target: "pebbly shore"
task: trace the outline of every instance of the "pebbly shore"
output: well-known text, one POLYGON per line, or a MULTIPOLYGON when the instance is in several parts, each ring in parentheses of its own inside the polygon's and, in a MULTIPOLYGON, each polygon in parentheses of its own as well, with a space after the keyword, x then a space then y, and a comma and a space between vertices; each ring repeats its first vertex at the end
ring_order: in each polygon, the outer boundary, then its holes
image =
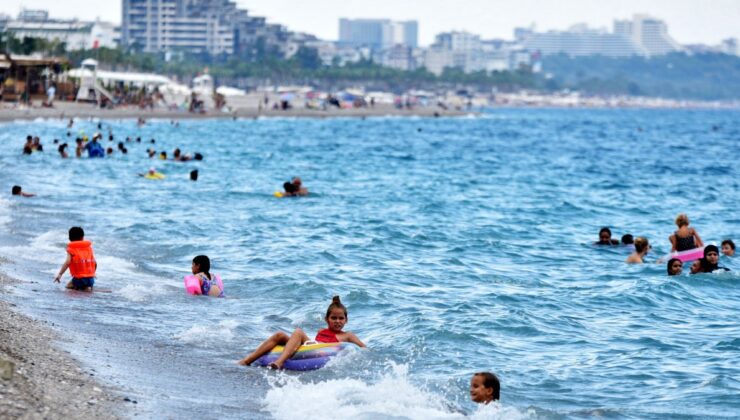
MULTIPOLYGON (((0 273, 0 359, 0 419, 116 419, 122 417, 121 412, 134 404, 117 395, 116 390, 98 381, 93 372, 86 371, 68 352, 61 350, 57 344, 62 338, 53 328, 53 323, 38 321, 20 313, 14 303, 7 301, 14 283, 20 282, 0 273)), ((8 260, 2 260, 0 264, 8 264, 8 260)))

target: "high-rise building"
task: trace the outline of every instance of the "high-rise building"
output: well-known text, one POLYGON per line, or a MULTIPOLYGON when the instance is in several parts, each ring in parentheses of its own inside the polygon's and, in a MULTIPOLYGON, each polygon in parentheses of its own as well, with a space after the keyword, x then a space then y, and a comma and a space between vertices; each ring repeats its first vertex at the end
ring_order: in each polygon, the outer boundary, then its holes
POLYGON ((637 14, 633 16, 633 20, 615 20, 613 25, 614 33, 629 38, 645 49, 648 55, 661 55, 676 51, 680 51, 683 49, 676 41, 672 39, 668 33, 667 26, 664 22, 646 15, 637 14))
POLYGON ((608 33, 604 30, 591 29, 583 25, 577 25, 566 31, 549 31, 545 33, 533 33, 521 42, 528 51, 539 52, 543 55, 565 54, 572 56, 603 55, 610 57, 619 57, 635 55, 647 55, 647 50, 630 38, 617 34, 608 33))
POLYGON ((283 54, 287 54, 288 44, 291 34, 281 25, 267 24, 265 18, 250 16, 247 10, 239 9, 233 0, 122 0, 122 23, 121 32, 122 44, 126 46, 135 46, 147 52, 183 51, 197 53, 207 53, 213 55, 239 53, 247 55, 257 55, 267 49, 273 49, 283 54))
POLYGON ((386 19, 352 19, 342 18, 339 22, 339 44, 352 47, 369 47, 376 50, 388 48, 397 45, 401 45, 413 48, 418 47, 418 23, 415 21, 393 21, 386 19))

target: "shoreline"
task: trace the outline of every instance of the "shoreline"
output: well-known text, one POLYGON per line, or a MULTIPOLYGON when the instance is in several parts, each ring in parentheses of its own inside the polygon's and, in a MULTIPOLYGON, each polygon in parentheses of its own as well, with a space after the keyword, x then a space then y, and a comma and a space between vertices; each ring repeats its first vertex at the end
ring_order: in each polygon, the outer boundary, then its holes
POLYGON ((19 312, 16 304, 9 302, 7 298, 12 292, 13 284, 22 282, 0 273, 0 360, 0 418, 49 419, 119 419, 124 411, 125 401, 112 386, 99 382, 93 373, 84 368, 81 363, 56 344, 63 337, 51 327, 54 322, 36 320, 19 312))
POLYGON ((136 106, 130 106, 111 109, 100 109, 88 103, 64 102, 58 101, 53 108, 46 108, 34 105, 30 107, 7 107, 7 104, 0 103, 0 122, 10 122, 18 120, 34 120, 38 118, 50 119, 89 118, 112 119, 165 119, 178 120, 199 119, 270 118, 314 118, 318 119, 331 118, 359 118, 392 116, 397 117, 457 117, 477 113, 473 111, 459 110, 445 110, 435 107, 420 107, 409 109, 397 109, 392 106, 378 106, 374 108, 335 109, 319 110, 303 108, 294 108, 285 110, 241 108, 228 112, 191 113, 186 111, 159 108, 151 109, 142 109, 136 106))

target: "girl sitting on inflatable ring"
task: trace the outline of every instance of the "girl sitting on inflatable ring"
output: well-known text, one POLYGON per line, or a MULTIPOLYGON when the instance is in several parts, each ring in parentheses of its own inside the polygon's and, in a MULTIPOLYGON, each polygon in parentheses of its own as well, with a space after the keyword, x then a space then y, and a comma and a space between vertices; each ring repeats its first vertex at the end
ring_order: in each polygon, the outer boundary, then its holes
MULTIPOLYGON (((273 369, 281 369, 285 361, 294 355, 299 347, 310 340, 308 336, 299 327, 289 336, 283 332, 277 332, 261 344, 257 349, 237 363, 248 366, 262 356, 268 353, 275 347, 279 345, 284 345, 284 350, 278 359, 271 363, 269 367, 273 369)), ((361 347, 366 347, 364 343, 351 332, 342 330, 348 319, 348 313, 346 308, 341 302, 339 296, 334 296, 330 305, 327 310, 325 318, 328 328, 319 331, 315 337, 315 341, 321 343, 327 343, 348 342, 353 343, 361 347)))

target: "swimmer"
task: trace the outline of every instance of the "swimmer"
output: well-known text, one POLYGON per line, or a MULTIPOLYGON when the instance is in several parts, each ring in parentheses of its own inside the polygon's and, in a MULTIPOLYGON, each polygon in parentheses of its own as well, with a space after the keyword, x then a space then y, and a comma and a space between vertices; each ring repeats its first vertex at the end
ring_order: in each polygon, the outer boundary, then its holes
POLYGON ((110 156, 111 155, 112 155, 114 151, 112 147, 108 147, 106 150, 106 154, 110 156))
POLYGON ((719 248, 715 245, 709 245, 704 248, 704 258, 701 259, 701 273, 711 273, 717 271, 730 271, 729 269, 718 264, 719 260, 719 248))
POLYGON ((701 259, 695 260, 692 264, 690 268, 690 274, 696 274, 701 273, 702 266, 702 262, 703 258, 701 259))
POLYGON ((621 237, 621 244, 624 245, 629 245, 634 244, 634 240, 633 235, 629 234, 626 234, 621 237))
POLYGON ((292 197, 297 195, 296 189, 295 185, 290 182, 285 182, 283 185, 284 190, 283 197, 292 197))
POLYGON ((307 188, 303 187, 302 186, 302 182, 300 178, 301 177, 294 177, 291 182, 295 186, 296 190, 294 195, 301 196, 307 196, 309 192, 307 188))
POLYGON ((721 245, 722 249, 721 247, 722 254, 729 257, 733 257, 735 253, 735 249, 736 247, 734 243, 731 239, 727 239, 722 241, 721 245))
POLYGON ((612 233, 609 227, 602 227, 599 232, 599 241, 595 242, 594 245, 618 245, 619 241, 611 239, 612 233))
POLYGON ((78 138, 80 137, 76 138, 76 147, 75 152, 76 158, 80 158, 82 157, 82 153, 84 149, 83 142, 82 138, 78 138))
POLYGON ((473 402, 481 404, 488 404, 493 401, 498 401, 500 398, 500 382, 498 378, 495 374, 488 372, 477 372, 472 376, 470 384, 470 395, 473 402))
POLYGON ((159 159, 162 160, 167 160, 167 153, 164 151, 162 151, 159 155, 159 159))
POLYGON ((24 192, 22 191, 22 187, 17 185, 14 185, 11 190, 11 194, 14 196, 30 197, 34 197, 36 194, 24 192))
POLYGON ((190 180, 193 181, 197 181, 198 179, 198 174, 199 174, 197 169, 190 171, 190 180))
POLYGON ((156 151, 152 149, 147 149, 148 156, 149 158, 153 158, 156 154, 156 151))
POLYGON ((68 145, 67 143, 63 143, 58 147, 58 151, 60 155, 60 157, 64 159, 67 158, 68 158, 68 154, 66 151, 68 145))
POLYGON ((40 139, 37 135, 33 140, 33 150, 36 151, 42 152, 43 150, 43 146, 40 141, 40 139))
POLYGON ((667 272, 668 276, 674 276, 681 275, 682 273, 682 268, 683 264, 682 261, 676 258, 672 258, 668 261, 667 266, 667 272))
MULTIPOLYGON (((270 368, 277 369, 281 369, 285 361, 294 355, 299 347, 310 340, 308 336, 298 327, 290 336, 283 332, 277 332, 265 341, 253 352, 238 362, 241 365, 248 366, 262 356, 268 353, 275 347, 279 345, 284 345, 284 349, 279 358, 270 364, 270 368)), ((351 332, 343 331, 343 329, 348 320, 348 313, 346 308, 341 302, 339 296, 334 296, 331 303, 326 312, 325 319, 328 328, 319 331, 315 337, 315 341, 321 343, 329 343, 348 342, 353 343, 361 347, 366 347, 364 343, 351 332)))
POLYGON ((148 172, 144 174, 140 173, 137 175, 144 177, 148 179, 153 179, 157 180, 166 178, 165 177, 165 175, 156 171, 155 167, 150 167, 152 168, 149 168, 148 172))
POLYGON ((639 237, 634 240, 635 251, 627 258, 626 263, 633 264, 640 264, 645 263, 643 259, 647 254, 649 250, 649 243, 647 238, 643 237, 639 237))
POLYGON ((191 157, 188 155, 182 155, 180 149, 176 148, 173 153, 173 160, 176 161, 185 162, 191 160, 191 157))
POLYGON ((210 273, 210 259, 204 255, 198 255, 193 259, 191 267, 192 274, 199 278, 202 295, 205 295, 215 297, 223 297, 223 290, 221 290, 214 278, 210 273))
POLYGON ((23 150, 23 154, 27 154, 28 155, 32 154, 34 145, 33 142, 33 137, 29 134, 26 139, 26 143, 24 145, 23 150))
POLYGON ((668 237, 672 245, 671 252, 678 252, 705 247, 700 237, 694 228, 689 227, 689 220, 686 214, 679 214, 675 220, 678 230, 668 237))

